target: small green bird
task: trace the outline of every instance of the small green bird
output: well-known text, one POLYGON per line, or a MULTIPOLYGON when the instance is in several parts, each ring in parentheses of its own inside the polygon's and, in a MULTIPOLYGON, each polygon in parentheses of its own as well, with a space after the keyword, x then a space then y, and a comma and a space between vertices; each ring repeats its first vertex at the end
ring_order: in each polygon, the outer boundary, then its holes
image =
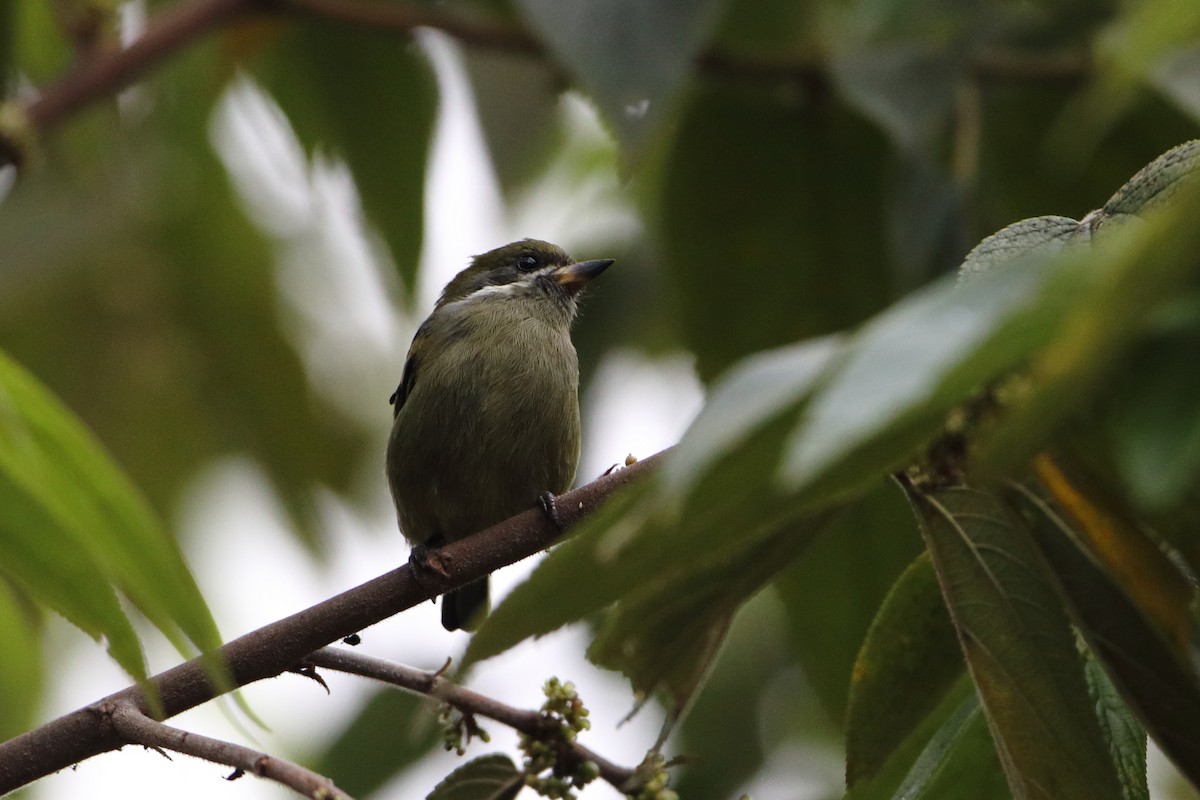
MULTIPOLYGON (((445 287, 432 312, 415 333, 397 390, 392 397, 394 422, 387 448, 386 469, 402 532, 411 544, 434 548, 465 537, 527 509, 544 493, 560 494, 572 485, 581 449, 577 356, 569 335, 581 290, 612 263, 610 259, 576 262, 558 246, 526 238, 478 256, 445 287)), ((490 604, 487 577, 444 595, 441 620, 447 630, 474 629, 490 604)))

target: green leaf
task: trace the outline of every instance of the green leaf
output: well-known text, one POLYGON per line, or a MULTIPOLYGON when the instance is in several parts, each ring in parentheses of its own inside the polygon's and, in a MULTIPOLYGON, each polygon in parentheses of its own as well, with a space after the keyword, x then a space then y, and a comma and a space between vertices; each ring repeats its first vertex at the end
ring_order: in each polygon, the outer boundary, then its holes
POLYGON ((374 793, 391 779, 430 751, 440 741, 435 709, 427 700, 410 693, 385 688, 372 695, 365 704, 316 761, 314 768, 318 773, 331 777, 340 788, 353 797, 365 797, 374 793))
POLYGON ((516 6, 552 54, 596 100, 604 116, 631 150, 640 149, 666 121, 696 56, 718 18, 722 0, 698 0, 686 3, 647 3, 636 0, 517 0, 516 6))
POLYGON ((530 185, 552 151, 560 132, 561 109, 559 105, 561 82, 552 65, 541 59, 530 59, 527 54, 494 51, 481 48, 463 48, 462 56, 472 85, 475 107, 494 170, 506 193, 530 185))
POLYGON ((794 97, 789 93, 712 79, 693 91, 662 163, 658 190, 651 195, 646 215, 657 222, 663 262, 678 297, 685 341, 697 357, 698 374, 707 382, 741 358, 752 353, 843 330, 882 308, 891 297, 881 193, 887 172, 887 148, 878 131, 826 95, 794 97))
POLYGON ((961 486, 924 492, 909 485, 909 494, 922 529, 971 674, 978 690, 1011 790, 1016 798, 1082 798, 1119 800, 1121 790, 1087 692, 1080 660, 1067 619, 1031 541, 1012 515, 990 494, 961 486))
POLYGON ((1075 533, 1059 511, 1031 491, 1017 487, 1017 500, 1031 526, 1036 543, 1049 562, 1083 635, 1122 695, 1168 757, 1193 784, 1200 784, 1200 685, 1189 642, 1179 642, 1175 633, 1157 628, 1113 577, 1076 540, 1075 533))
POLYGON ((1184 46, 1162 57, 1149 77, 1153 87, 1169 98, 1183 111, 1187 113, 1194 119, 1200 119, 1200 45, 1193 44, 1184 46))
POLYGON ((918 557, 893 585, 872 623, 853 668, 846 718, 846 781, 849 788, 882 772, 888 761, 918 732, 925 721, 952 692, 964 674, 964 666, 953 626, 947 613, 930 557, 925 553, 918 557))
POLYGON ((1111 218, 1118 218, 1124 215, 1141 215, 1170 202, 1179 192, 1193 180, 1200 167, 1200 140, 1193 140, 1173 148, 1157 158, 1134 175, 1106 202, 1103 208, 1105 215, 1111 218))
POLYGON ((739 362, 713 387, 704 406, 663 467, 661 481, 665 493, 681 497, 709 470, 720 465, 720 460, 745 442, 753 432, 769 420, 798 405, 812 391, 820 377, 837 355, 840 338, 826 337, 751 355, 739 362))
POLYGON ((895 797, 916 800, 952 799, 961 797, 964 786, 970 785, 971 798, 1008 798, 1008 792, 993 743, 989 735, 986 716, 982 711, 977 696, 972 695, 965 700, 943 728, 931 739, 895 793, 895 797))
POLYGON ((573 531, 573 536, 555 548, 487 619, 468 645, 466 663, 492 656, 531 636, 539 636, 651 587, 683 588, 693 583, 689 575, 712 570, 720 558, 734 564, 777 537, 786 537, 789 527, 806 528, 836 504, 823 498, 791 497, 775 493, 762 481, 777 460, 781 432, 790 420, 781 420, 757 431, 707 479, 682 504, 663 502, 656 474, 618 493, 573 531))
POLYGON ((996 267, 1026 260, 1032 254, 1048 256, 1056 254, 1073 242, 1087 235, 1087 230, 1077 220, 1058 216, 1042 216, 1017 222, 987 237, 967 254, 959 271, 960 281, 965 281, 996 267))
POLYGON ((1150 800, 1147 778, 1147 738, 1145 730, 1121 698, 1116 688, 1096 659, 1092 657, 1086 660, 1085 672, 1089 693, 1093 700, 1102 732, 1109 747, 1120 781, 1124 800, 1150 800))
POLYGON ((970 797, 974 800, 1011 800, 1011 796, 976 693, 964 674, 950 689, 946 696, 905 740, 878 774, 853 784, 844 800, 958 800, 963 797, 964 787, 970 786, 970 797))
POLYGON ((426 800, 513 800, 524 786, 524 776, 507 755, 497 753, 478 757, 457 768, 445 778, 427 795, 426 800))
POLYGON ((0 716, 0 741, 4 741, 29 729, 41 702, 46 666, 41 655, 38 614, 26 598, 0 576, 0 642, 5 643, 0 649, 0 673, 4 678, 0 683, 0 707, 5 710, 0 716))
POLYGON ((606 616, 588 652, 589 659, 602 666, 626 673, 639 696, 645 697, 661 689, 672 698, 671 714, 680 714, 704 680, 737 610, 796 556, 824 526, 829 514, 819 512, 814 517, 784 526, 766 539, 746 547, 735 537, 729 537, 722 547, 694 552, 672 564, 661 564, 657 573, 620 598, 615 608, 606 616))
POLYGON ((616 493, 602 507, 573 529, 571 537, 551 550, 526 581, 518 585, 488 616, 478 631, 472 636, 461 664, 462 668, 500 653, 529 637, 543 635, 609 605, 651 575, 657 567, 647 564, 629 564, 634 570, 620 570, 614 559, 613 547, 625 544, 624 539, 638 533, 648 513, 645 501, 650 493, 650 483, 644 482, 616 493), (545 602, 553 596, 555 602, 545 602))
POLYGON ((912 456, 916 448, 939 430, 947 413, 988 380, 1004 374, 1049 340, 1069 301, 1052 277, 1076 277, 1081 265, 1073 263, 1056 270, 1043 255, 1029 254, 1002 270, 993 270, 959 287, 945 279, 911 295, 871 320, 849 341, 836 369, 808 404, 799 425, 791 435, 781 469, 781 481, 792 490, 817 486, 830 493, 853 490, 912 456))
POLYGON ((1075 537, 1112 575, 1128 598, 1160 629, 1167 633, 1170 640, 1177 643, 1181 653, 1186 652, 1195 624, 1191 608, 1196 595, 1193 583, 1121 504, 1102 482, 1094 480, 1091 471, 1082 468, 1078 455, 1080 447, 1063 440, 1063 446, 1053 454, 1044 451, 1033 458, 1033 470, 1046 495, 1053 498, 1063 518, 1075 533, 1075 537))
POLYGON ((950 51, 935 51, 922 41, 908 40, 890 44, 875 44, 869 47, 853 46, 838 54, 830 64, 831 76, 842 96, 885 129, 899 150, 911 152, 931 151, 949 119, 960 80, 961 61, 950 51))
POLYGON ((847 719, 847 706, 856 657, 883 601, 896 580, 921 549, 921 541, 903 495, 891 479, 884 479, 841 512, 773 582, 785 609, 792 650, 797 654, 804 673, 832 720, 840 724, 847 719))
POLYGON ((219 643, 215 627, 183 559, 134 488, 83 427, 42 385, 6 356, 0 355, 0 498, 4 570, 28 592, 95 637, 107 636, 112 656, 135 678, 145 677, 145 667, 139 642, 113 591, 113 582, 178 646, 184 646, 176 631, 182 630, 199 648, 212 648, 219 643))
POLYGON ((14 43, 17 18, 17 6, 16 2, 9 2, 0 9, 0 86, 6 90, 12 77, 16 72, 14 60, 14 43))
POLYGON ((1093 238, 1090 249, 1065 256, 1075 279, 1057 285, 1054 290, 1068 294, 1073 301, 1062 323, 1062 333, 1030 368, 1037 377, 1019 404, 1014 404, 990 433, 977 444, 978 462, 1001 474, 1013 472, 1021 462, 1037 451, 1067 416, 1108 395, 1105 379, 1124 363, 1136 344, 1155 329, 1157 316, 1189 288, 1195 272, 1195 254, 1200 248, 1200 230, 1190 222, 1200 210, 1200 188, 1194 180, 1168 204, 1159 206, 1135 225, 1118 225, 1093 238))
POLYGON ((15 68, 36 83, 47 82, 60 75, 70 63, 72 56, 72 49, 56 22, 53 5, 39 0, 11 0, 6 4, 14 21, 13 51, 15 68))
POLYGON ((301 141, 312 151, 326 146, 344 159, 355 181, 366 218, 383 235, 400 273, 411 300, 422 241, 426 161, 436 114, 436 85, 429 65, 417 46, 386 32, 314 22, 295 23, 256 67, 256 73, 286 113, 301 141))
POLYGON ((823 722, 818 703, 796 671, 781 628, 776 599, 767 591, 751 597, 743 613, 738 614, 703 686, 672 735, 673 751, 694 756, 671 780, 671 787, 681 797, 725 799, 740 796, 734 791, 744 786, 764 763, 775 743, 794 736, 817 746, 837 747, 838 732, 823 722), (730 709, 760 710, 770 708, 772 713, 730 713, 730 709))

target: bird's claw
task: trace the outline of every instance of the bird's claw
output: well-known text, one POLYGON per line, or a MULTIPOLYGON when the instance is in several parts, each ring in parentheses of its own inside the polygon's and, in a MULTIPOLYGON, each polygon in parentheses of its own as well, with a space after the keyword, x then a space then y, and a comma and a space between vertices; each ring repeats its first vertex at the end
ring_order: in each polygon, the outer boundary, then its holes
POLYGON ((538 495, 537 500, 538 505, 549 522, 561 533, 565 531, 558 509, 555 495, 549 491, 544 491, 538 495))
MULTIPOLYGON (((412 569, 413 577, 416 582, 424 591, 428 592, 429 588, 423 577, 427 580, 431 578, 449 578, 449 572, 438 551, 423 544, 412 545, 409 558, 409 564, 412 569)), ((431 602, 435 602, 437 597, 430 597, 431 602)))

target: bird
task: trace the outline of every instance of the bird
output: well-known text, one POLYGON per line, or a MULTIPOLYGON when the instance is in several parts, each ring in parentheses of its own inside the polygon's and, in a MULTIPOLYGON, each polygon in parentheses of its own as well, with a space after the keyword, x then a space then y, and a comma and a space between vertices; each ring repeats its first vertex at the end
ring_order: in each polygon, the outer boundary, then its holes
MULTIPOLYGON (((552 499, 572 486, 580 454, 579 367, 570 332, 583 288, 613 263, 612 258, 577 262, 559 246, 535 239, 523 239, 476 256, 445 287, 427 319, 416 329, 397 389, 391 398, 393 423, 386 450, 386 473, 401 531, 416 553, 461 539, 533 506, 541 498, 552 499)), ((440 618, 446 630, 475 630, 490 609, 488 576, 443 595, 440 618)))

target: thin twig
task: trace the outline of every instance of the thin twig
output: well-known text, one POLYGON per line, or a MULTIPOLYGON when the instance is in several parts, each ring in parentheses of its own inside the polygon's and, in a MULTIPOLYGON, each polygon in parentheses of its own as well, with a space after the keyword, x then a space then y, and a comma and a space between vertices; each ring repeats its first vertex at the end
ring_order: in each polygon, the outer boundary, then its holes
MULTIPOLYGON (((163 720, 194 707, 236 687, 281 674, 301 663, 310 653, 398 613, 549 547, 562 534, 540 510, 531 509, 491 528, 437 550, 447 574, 429 574, 416 581, 407 565, 291 616, 230 641, 216 652, 227 668, 229 682, 215 686, 203 658, 194 659, 150 678, 152 693, 158 696, 163 720)), ((151 712, 140 687, 133 685, 87 707, 72 712, 0 745, 0 796, 95 755, 119 748, 124 742, 109 725, 100 724, 94 709, 102 703, 129 703, 148 716, 151 712)), ((659 454, 558 497, 557 508, 565 530, 593 511, 616 490, 656 469, 664 455, 659 454)))
POLYGON ((38 132, 46 132, 83 107, 99 99, 110 96, 129 85, 136 79, 189 44, 209 33, 222 27, 238 16, 262 4, 256 0, 199 0, 193 2, 178 3, 154 15, 142 35, 125 47, 107 47, 94 49, 89 57, 79 62, 59 81, 49 87, 24 109, 29 123, 38 132))
MULTIPOLYGON (((546 733, 545 718, 536 711, 516 708, 447 680, 438 672, 429 672, 342 648, 324 647, 305 658, 306 664, 377 680, 448 704, 461 712, 491 719, 532 737, 539 737, 546 733)), ((597 765, 601 777, 621 792, 636 774, 636 770, 615 764, 578 743, 573 743, 572 750, 581 761, 591 761, 597 765)))
POLYGON ((102 702, 96 706, 97 712, 110 723, 114 731, 127 743, 190 755, 207 761, 232 767, 239 772, 252 774, 281 784, 312 800, 354 800, 336 787, 332 780, 292 762, 234 743, 216 739, 169 726, 148 717, 135 705, 129 702, 102 702))
POLYGON ((520 27, 499 20, 467 17, 457 13, 448 13, 432 7, 370 0, 277 0, 278 6, 287 11, 298 12, 363 27, 409 34, 417 28, 434 28, 467 45, 487 49, 506 51, 538 57, 546 55, 542 43, 520 27))

